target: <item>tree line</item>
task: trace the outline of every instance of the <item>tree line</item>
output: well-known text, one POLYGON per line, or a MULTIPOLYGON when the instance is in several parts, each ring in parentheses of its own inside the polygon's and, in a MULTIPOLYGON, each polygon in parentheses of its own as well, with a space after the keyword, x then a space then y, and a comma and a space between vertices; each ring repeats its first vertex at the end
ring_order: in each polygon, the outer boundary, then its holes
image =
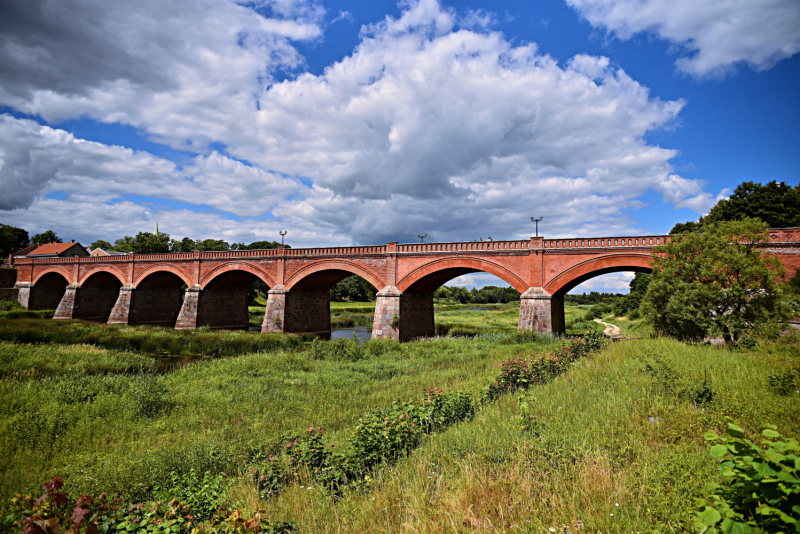
MULTIPOLYGON (((282 246, 286 248, 292 247, 275 241, 260 240, 249 243, 231 243, 218 239, 210 239, 194 240, 188 237, 177 240, 171 238, 169 234, 162 232, 140 232, 135 236, 125 236, 115 240, 114 244, 102 239, 92 242, 89 248, 93 250, 99 248, 103 250, 127 253, 145 254, 154 253, 182 253, 198 251, 217 251, 273 249, 282 246)), ((58 243, 64 242, 53 229, 29 237, 27 230, 0 223, 0 257, 5 258, 13 253, 35 244, 58 243)))

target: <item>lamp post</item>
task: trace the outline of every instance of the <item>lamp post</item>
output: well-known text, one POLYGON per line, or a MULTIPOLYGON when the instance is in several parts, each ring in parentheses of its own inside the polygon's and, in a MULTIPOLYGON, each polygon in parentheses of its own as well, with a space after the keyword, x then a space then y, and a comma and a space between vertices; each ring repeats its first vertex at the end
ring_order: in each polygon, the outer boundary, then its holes
POLYGON ((424 243, 424 238, 427 237, 428 234, 427 233, 423 235, 418 234, 418 236, 421 240, 421 243, 424 243))
POLYGON ((536 225, 536 235, 538 238, 538 222, 542 221, 543 220, 543 216, 541 216, 538 218, 531 217, 531 219, 536 225))
POLYGON ((279 231, 279 235, 280 233, 282 239, 281 244, 281 246, 284 246, 284 237, 288 232, 287 230, 286 230, 279 231))

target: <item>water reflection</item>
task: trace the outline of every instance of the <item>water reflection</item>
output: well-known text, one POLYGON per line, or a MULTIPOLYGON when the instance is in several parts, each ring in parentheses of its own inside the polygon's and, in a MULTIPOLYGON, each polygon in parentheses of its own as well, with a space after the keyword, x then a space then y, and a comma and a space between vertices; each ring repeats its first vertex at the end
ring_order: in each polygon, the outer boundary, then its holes
POLYGON ((331 330, 330 339, 339 339, 343 338, 348 339, 353 339, 354 333, 360 342, 371 339, 371 327, 365 326, 357 326, 354 327, 343 328, 331 330))

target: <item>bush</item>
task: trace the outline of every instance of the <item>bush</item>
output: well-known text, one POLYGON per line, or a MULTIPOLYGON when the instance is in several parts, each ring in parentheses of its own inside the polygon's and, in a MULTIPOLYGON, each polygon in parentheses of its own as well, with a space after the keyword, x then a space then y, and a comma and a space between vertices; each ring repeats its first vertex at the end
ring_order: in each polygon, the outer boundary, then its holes
POLYGON ((549 354, 532 356, 529 360, 522 356, 501 364, 501 373, 492 384, 487 387, 484 393, 486 400, 492 400, 507 392, 520 389, 525 389, 531 386, 547 382, 565 371, 576 360, 601 350, 606 341, 606 337, 595 331, 590 331, 581 338, 571 340, 549 354))
POLYGON ((727 436, 723 438, 710 431, 705 436, 706 441, 714 444, 710 450, 711 457, 720 458, 720 475, 723 483, 711 482, 707 487, 711 492, 710 503, 699 498, 696 502, 697 508, 696 527, 709 534, 722 532, 763 533, 800 532, 800 447, 796 439, 783 438, 774 425, 767 425, 762 432, 763 439, 760 446, 746 438, 743 428, 728 422, 727 436))

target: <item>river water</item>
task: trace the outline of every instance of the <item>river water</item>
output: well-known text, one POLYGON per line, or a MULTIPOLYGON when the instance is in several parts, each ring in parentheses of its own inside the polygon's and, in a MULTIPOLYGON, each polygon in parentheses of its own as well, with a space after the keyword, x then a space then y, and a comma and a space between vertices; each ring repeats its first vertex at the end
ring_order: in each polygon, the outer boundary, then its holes
POLYGON ((347 339, 352 339, 354 335, 358 338, 360 342, 371 339, 371 332, 372 328, 367 326, 357 326, 353 327, 334 329, 331 332, 331 340, 344 338, 347 339))

